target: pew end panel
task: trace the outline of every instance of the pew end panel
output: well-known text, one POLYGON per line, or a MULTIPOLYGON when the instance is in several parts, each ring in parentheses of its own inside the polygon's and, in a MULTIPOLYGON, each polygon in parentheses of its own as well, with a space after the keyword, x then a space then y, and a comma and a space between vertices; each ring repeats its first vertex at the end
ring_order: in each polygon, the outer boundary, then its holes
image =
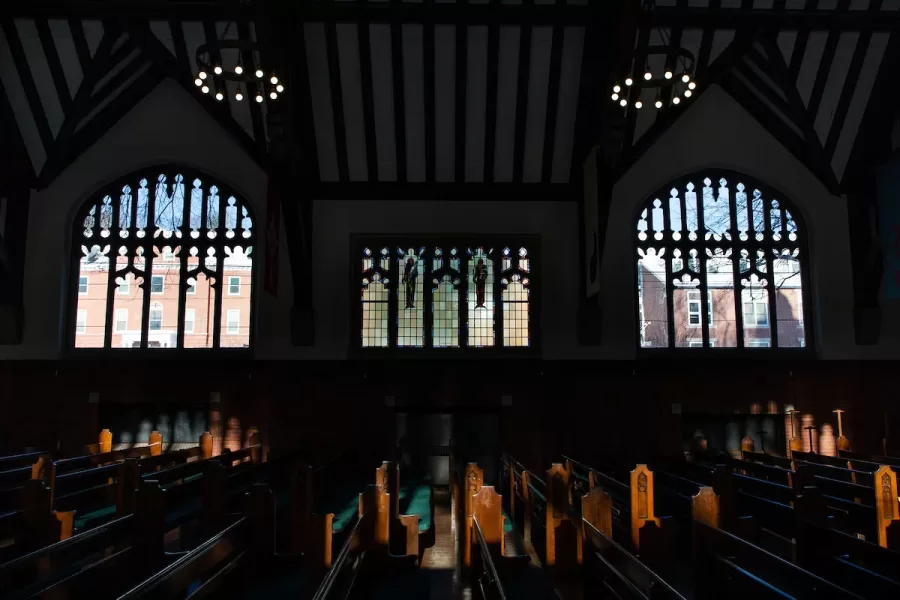
POLYGON ((388 554, 389 547, 390 501, 390 496, 382 485, 369 484, 364 492, 360 494, 360 516, 363 521, 361 536, 363 545, 366 549, 379 553, 388 554))
POLYGON ((327 569, 331 567, 333 558, 333 525, 335 516, 334 512, 322 515, 312 514, 311 519, 311 526, 308 531, 309 535, 306 546, 306 554, 310 566, 314 569, 327 569))
MULTIPOLYGON (((590 524, 608 538, 612 539, 613 535, 612 522, 612 497, 599 486, 594 486, 586 495, 582 496, 581 507, 582 520, 590 524)), ((586 529, 582 526, 582 533, 585 540, 588 533, 586 529)))
POLYGON ((653 523, 658 527, 662 526, 660 520, 655 516, 654 505, 653 472, 644 464, 638 464, 630 474, 630 494, 632 542, 636 551, 641 551, 640 530, 648 523, 653 523))
POLYGON ((898 491, 896 474, 890 466, 882 465, 875 473, 875 485, 878 544, 883 548, 900 549, 896 542, 900 535, 899 528, 900 514, 898 514, 898 491))

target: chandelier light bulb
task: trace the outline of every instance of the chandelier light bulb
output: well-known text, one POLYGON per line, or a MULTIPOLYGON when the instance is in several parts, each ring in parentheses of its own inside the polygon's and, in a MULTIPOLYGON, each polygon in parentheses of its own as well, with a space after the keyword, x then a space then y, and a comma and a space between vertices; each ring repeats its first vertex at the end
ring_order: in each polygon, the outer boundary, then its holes
POLYGON ((679 104, 681 100, 680 97, 676 96, 672 99, 672 103, 676 105, 678 105, 679 104))
POLYGON ((274 85, 278 83, 278 78, 274 75, 272 75, 272 76, 270 79, 271 84, 274 85))
POLYGON ((277 98, 277 92, 273 91, 272 91, 269 96, 272 100, 278 99, 277 98))
POLYGON ((257 69, 255 73, 255 74, 257 78, 262 78, 264 74, 262 70, 261 69, 257 69))
POLYGON ((243 69, 241 65, 239 64, 237 65, 236 65, 234 70, 235 74, 240 75, 243 73, 243 69))
POLYGON ((218 75, 222 73, 223 72, 222 67, 217 65, 217 66, 214 67, 214 73, 218 75))
POLYGON ((687 83, 690 81, 690 77, 686 72, 682 77, 682 82, 687 83))
POLYGON ((619 99, 619 95, 617 93, 613 93, 615 94, 612 94, 611 98, 613 101, 617 101, 619 99))
POLYGON ((690 90, 685 90, 683 93, 683 94, 686 98, 690 98, 692 94, 692 91, 690 90))
POLYGON ((662 108, 663 104, 661 100, 659 99, 658 98, 655 102, 655 107, 658 109, 662 108))
POLYGON ((618 84, 613 87, 613 92, 618 93, 621 91, 621 87, 618 84))
POLYGON ((652 78, 652 74, 649 70, 645 72, 644 77, 645 80, 650 81, 652 78))
POLYGON ((688 87, 691 91, 692 90, 696 88, 696 83, 692 81, 688 83, 688 87))
POLYGON ((206 72, 201 70, 198 75, 199 79, 204 80, 207 78, 207 74, 206 72))
POLYGON ((625 107, 627 106, 627 100, 623 98, 623 99, 620 100, 620 106, 625 107))
POLYGON ((641 100, 637 100, 634 105, 636 109, 638 109, 642 108, 643 104, 641 100))
POLYGON ((668 70, 666 70, 664 76, 666 80, 672 79, 673 75, 672 71, 668 70))
POLYGON ((222 92, 220 91, 218 91, 215 96, 216 100, 218 101, 222 101, 224 98, 224 96, 222 92))
POLYGON ((258 93, 256 97, 256 102, 258 103, 262 103, 264 99, 261 93, 258 93))
POLYGON ((201 89, 202 93, 207 94, 209 91, 209 87, 205 85, 203 85, 201 89))
POLYGON ((631 77, 627 77, 629 78, 626 78, 625 83, 626 86, 631 86, 633 83, 633 81, 631 77))
POLYGON ((278 93, 282 93, 284 90, 284 89, 283 85, 279 84, 276 86, 276 90, 278 93))
POLYGON ((240 89, 238 89, 235 95, 235 100, 239 102, 243 100, 243 95, 240 89))
POLYGON ((197 87, 198 87, 202 86, 203 82, 203 80, 198 77, 194 82, 197 87))

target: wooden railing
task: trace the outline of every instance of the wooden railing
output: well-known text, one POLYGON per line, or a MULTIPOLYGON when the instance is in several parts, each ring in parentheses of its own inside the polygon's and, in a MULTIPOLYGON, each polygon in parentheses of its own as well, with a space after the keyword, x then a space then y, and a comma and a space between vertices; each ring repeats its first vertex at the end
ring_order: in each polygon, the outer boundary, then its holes
POLYGON ((352 587, 359 567, 365 558, 365 552, 361 545, 359 537, 362 530, 363 518, 359 518, 344 543, 337 557, 333 562, 312 600, 330 600, 334 598, 345 598, 352 587))
POLYGON ((478 559, 473 561, 482 600, 506 600, 507 596, 504 592, 502 583, 499 576, 490 547, 486 541, 482 530, 477 518, 473 518, 473 532, 478 548, 478 559))

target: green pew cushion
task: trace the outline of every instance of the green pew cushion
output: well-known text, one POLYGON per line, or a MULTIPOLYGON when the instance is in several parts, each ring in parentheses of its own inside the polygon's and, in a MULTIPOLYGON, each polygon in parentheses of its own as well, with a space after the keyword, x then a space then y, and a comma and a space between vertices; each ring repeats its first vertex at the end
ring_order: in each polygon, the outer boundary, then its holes
POLYGON ((338 510, 332 511, 335 514, 332 526, 333 533, 340 533, 358 512, 358 508, 359 504, 358 495, 349 498, 345 503, 343 507, 339 507, 338 510))
MULTIPOLYGON (((415 514, 419 516, 419 533, 427 531, 431 528, 431 520, 432 490, 430 485, 419 485, 413 489, 409 495, 409 501, 405 510, 400 513, 410 515, 415 514)), ((401 501, 405 498, 401 492, 401 494, 401 501)))
POLYGON ((514 524, 509 516, 503 510, 504 522, 504 533, 508 533, 514 531, 514 524))
POLYGON ((76 513, 76 517, 74 521, 74 529, 84 529, 94 526, 100 522, 108 519, 116 514, 116 505, 106 506, 99 509, 81 514, 76 513))

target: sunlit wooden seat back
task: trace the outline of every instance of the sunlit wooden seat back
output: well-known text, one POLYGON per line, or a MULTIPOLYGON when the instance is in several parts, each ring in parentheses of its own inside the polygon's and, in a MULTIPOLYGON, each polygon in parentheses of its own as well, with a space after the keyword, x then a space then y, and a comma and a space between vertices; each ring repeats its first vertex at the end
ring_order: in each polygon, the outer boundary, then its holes
POLYGON ((654 487, 653 474, 646 464, 638 464, 635 469, 630 472, 630 497, 632 542, 636 550, 640 550, 640 530, 648 523, 652 523, 656 526, 660 527, 660 519, 656 517, 654 507, 654 487))
POLYGON ((878 543, 882 547, 900 550, 900 516, 898 509, 898 494, 896 473, 888 466, 883 464, 875 473, 875 485, 878 543))

